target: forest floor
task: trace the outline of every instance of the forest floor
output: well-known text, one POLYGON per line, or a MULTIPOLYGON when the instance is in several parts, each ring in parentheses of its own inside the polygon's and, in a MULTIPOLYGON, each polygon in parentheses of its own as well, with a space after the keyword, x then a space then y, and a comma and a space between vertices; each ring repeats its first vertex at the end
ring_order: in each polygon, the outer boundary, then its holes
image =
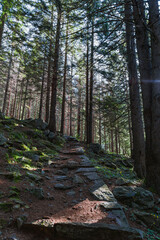
MULTIPOLYGON (((95 153, 85 145, 69 137, 65 140, 61 137, 56 137, 50 142, 42 130, 37 130, 30 122, 11 119, 2 119, 0 122, 0 158, 1 162, 0 179, 0 239, 3 240, 44 240, 51 239, 40 232, 40 236, 35 230, 34 226, 43 226, 52 227, 58 223, 66 223, 111 224, 117 227, 131 227, 140 229, 144 231, 145 235, 143 239, 160 239, 160 235, 156 232, 159 227, 160 201, 159 196, 146 190, 143 181, 138 179, 133 171, 132 160, 120 155, 105 153, 100 150, 99 153, 95 153), (142 191, 133 197, 133 192, 128 196, 117 195, 118 190, 126 190, 128 187, 128 191, 138 189, 142 191), (106 198, 109 203, 106 208, 106 198), (143 209, 143 196, 145 209, 143 209), (117 197, 113 196, 114 190, 117 197)), ((66 239, 62 237, 57 239, 60 240, 66 239)))

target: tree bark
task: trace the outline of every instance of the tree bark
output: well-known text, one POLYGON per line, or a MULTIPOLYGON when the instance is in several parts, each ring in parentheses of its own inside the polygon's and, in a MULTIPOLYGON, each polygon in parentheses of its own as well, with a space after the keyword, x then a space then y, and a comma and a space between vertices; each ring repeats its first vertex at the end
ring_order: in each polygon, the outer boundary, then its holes
POLYGON ((129 79, 130 102, 131 110, 132 132, 133 134, 133 151, 134 165, 134 169, 136 172, 138 177, 143 178, 145 175, 145 148, 144 137, 143 126, 141 110, 140 99, 139 87, 137 71, 136 56, 135 50, 134 31, 132 20, 133 20, 132 15, 132 11, 131 4, 130 0, 126 0, 125 3, 125 10, 126 32, 127 54, 128 65, 129 79))
POLYGON ((160 87, 160 20, 159 11, 158 0, 149 0, 150 29, 151 29, 151 40, 152 62, 152 95, 152 99, 151 97, 152 102, 151 109, 152 115, 151 136, 150 143, 151 141, 151 154, 150 158, 147 159, 147 163, 146 166, 147 170, 146 181, 148 186, 152 186, 159 194, 160 192, 160 139, 160 87))
POLYGON ((8 70, 8 74, 6 82, 5 92, 4 97, 3 105, 2 112, 5 114, 6 105, 7 101, 8 90, 9 88, 10 78, 12 63, 12 58, 13 52, 13 48, 12 46, 11 52, 9 64, 8 70))
POLYGON ((42 118, 42 114, 43 102, 44 88, 45 73, 45 62, 46 58, 45 60, 45 55, 44 53, 44 57, 43 70, 42 79, 41 90, 40 101, 39 114, 39 118, 42 118))
POLYGON ((46 99, 46 113, 45 120, 48 124, 49 120, 49 116, 50 102, 50 92, 51 78, 50 80, 51 76, 51 64, 52 48, 52 41, 53 25, 53 2, 52 4, 52 8, 51 12, 52 10, 51 17, 51 27, 50 40, 49 49, 48 64, 48 69, 47 84, 46 99))
POLYGON ((66 82, 67 72, 67 68, 68 52, 68 23, 67 21, 66 36, 65 51, 65 57, 64 68, 64 72, 63 87, 63 91, 62 106, 61 122, 61 132, 63 136, 64 133, 64 128, 65 114, 65 110, 66 94, 66 82))
POLYGON ((94 17, 92 17, 92 26, 91 47, 91 53, 90 70, 90 95, 89 112, 89 116, 88 120, 89 119, 88 123, 89 125, 88 130, 89 128, 89 136, 88 143, 92 143, 93 137, 93 80, 94 82, 93 75, 94 75, 93 72, 94 56, 94 17))
POLYGON ((27 77, 26 85, 24 99, 22 112, 22 116, 21 118, 23 121, 24 118, 25 108, 27 97, 28 89, 29 81, 29 77, 27 77))
POLYGON ((49 128, 52 132, 56 132, 56 106, 57 88, 58 70, 59 52, 59 46, 60 36, 61 18, 61 2, 58 0, 56 0, 57 7, 58 11, 57 19, 56 36, 55 49, 54 56, 53 71, 52 88, 51 102, 50 119, 49 124, 49 128))

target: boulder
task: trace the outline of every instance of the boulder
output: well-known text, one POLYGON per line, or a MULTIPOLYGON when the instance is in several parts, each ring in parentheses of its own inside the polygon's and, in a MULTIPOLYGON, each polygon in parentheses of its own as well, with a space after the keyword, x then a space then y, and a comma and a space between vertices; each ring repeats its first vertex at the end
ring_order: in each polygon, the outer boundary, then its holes
POLYGON ((102 150, 101 145, 97 143, 91 143, 89 146, 90 151, 91 151, 96 154, 99 154, 102 150))
POLYGON ((90 240, 98 240, 96 239, 105 240, 127 240, 131 239, 134 240, 143 239, 143 232, 137 229, 132 228, 128 227, 120 227, 113 225, 106 224, 100 223, 96 224, 78 223, 58 223, 54 225, 55 231, 55 236, 54 234, 55 239, 60 239, 60 238, 64 239, 77 240, 81 240, 85 239, 90 240))
POLYGON ((160 223, 160 218, 157 214, 145 212, 143 211, 134 210, 134 212, 133 212, 136 217, 150 228, 159 232, 160 232, 160 227, 159 229, 160 223))
POLYGON ((76 175, 75 175, 73 179, 73 183, 78 184, 83 184, 84 182, 84 181, 80 176, 76 175))
POLYGON ((42 119, 38 118, 38 119, 31 120, 30 123, 32 125, 36 128, 41 130, 45 130, 48 126, 48 123, 44 122, 42 119))
POLYGON ((31 193, 35 196, 40 200, 44 199, 44 193, 43 188, 33 188, 32 190, 31 188, 31 193))
POLYGON ((117 199, 124 203, 125 203, 130 206, 142 209, 148 209, 153 208, 154 204, 154 199, 153 195, 150 191, 146 190, 141 187, 129 186, 120 186, 114 188, 113 193, 116 198, 117 199))
POLYGON ((4 146, 7 142, 8 141, 7 138, 5 138, 3 134, 0 134, 0 146, 4 146))
POLYGON ((48 137, 48 139, 52 141, 56 136, 56 134, 52 132, 49 132, 48 137))

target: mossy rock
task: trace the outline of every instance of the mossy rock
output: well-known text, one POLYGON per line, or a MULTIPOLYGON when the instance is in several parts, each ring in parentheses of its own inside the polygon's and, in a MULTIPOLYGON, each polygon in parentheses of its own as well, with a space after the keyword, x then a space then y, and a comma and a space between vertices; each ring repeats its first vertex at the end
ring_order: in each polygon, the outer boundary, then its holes
POLYGON ((0 202, 0 209, 6 212, 8 212, 12 210, 13 206, 13 202, 0 202))

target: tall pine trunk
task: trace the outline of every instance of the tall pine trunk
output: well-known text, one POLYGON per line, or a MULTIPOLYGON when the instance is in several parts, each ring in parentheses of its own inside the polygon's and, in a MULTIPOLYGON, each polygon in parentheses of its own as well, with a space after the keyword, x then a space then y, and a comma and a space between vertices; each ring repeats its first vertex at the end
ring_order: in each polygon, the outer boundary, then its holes
POLYGON ((132 20, 133 22, 132 13, 131 2, 130 0, 126 0, 125 3, 125 12, 126 28, 126 32, 127 54, 128 65, 129 79, 129 86, 130 96, 131 118, 132 123, 133 143, 133 151, 134 165, 134 169, 136 172, 138 177, 143 178, 145 175, 145 148, 144 135, 142 118, 140 100, 139 85, 137 71, 136 56, 135 49, 134 30, 132 20))
POLYGON ((151 156, 147 160, 146 169, 147 167, 147 173, 146 177, 147 183, 148 186, 152 186, 159 194, 160 192, 160 20, 159 11, 158 0, 149 0, 149 10, 150 20, 151 36, 151 40, 152 62, 152 81, 152 96, 151 100, 152 102, 151 109, 152 115, 151 136, 150 142, 151 144, 151 156))
POLYGON ((66 94, 66 83, 67 71, 67 67, 68 51, 68 23, 67 21, 66 36, 65 51, 65 57, 64 68, 64 72, 63 87, 63 91, 62 106, 61 122, 61 133, 64 134, 64 128, 65 114, 65 110, 66 94))
POLYGON ((13 48, 12 46, 10 58, 9 62, 8 73, 6 81, 5 92, 4 96, 3 105, 2 112, 5 114, 7 100, 8 90, 9 88, 10 78, 12 63, 13 48))
POLYGON ((92 25, 91 42, 91 52, 90 69, 90 94, 89 101, 90 99, 89 106, 89 112, 88 123, 89 127, 88 125, 89 132, 88 135, 89 133, 88 139, 88 143, 92 143, 93 139, 93 81, 94 81, 93 77, 94 73, 93 75, 94 55, 94 17, 92 17, 92 25))
POLYGON ((61 4, 59 0, 56 0, 57 7, 58 11, 57 18, 56 37, 55 48, 54 56, 53 71, 52 88, 51 102, 50 117, 49 124, 49 128, 52 132, 56 132, 56 105, 57 89, 58 71, 59 52, 59 47, 60 35, 61 17, 61 4))
POLYGON ((43 70, 42 77, 41 90, 40 101, 39 114, 39 118, 42 118, 42 114, 43 102, 44 91, 44 87, 45 73, 45 61, 46 63, 45 59, 46 61, 45 57, 45 53, 44 55, 43 70))

